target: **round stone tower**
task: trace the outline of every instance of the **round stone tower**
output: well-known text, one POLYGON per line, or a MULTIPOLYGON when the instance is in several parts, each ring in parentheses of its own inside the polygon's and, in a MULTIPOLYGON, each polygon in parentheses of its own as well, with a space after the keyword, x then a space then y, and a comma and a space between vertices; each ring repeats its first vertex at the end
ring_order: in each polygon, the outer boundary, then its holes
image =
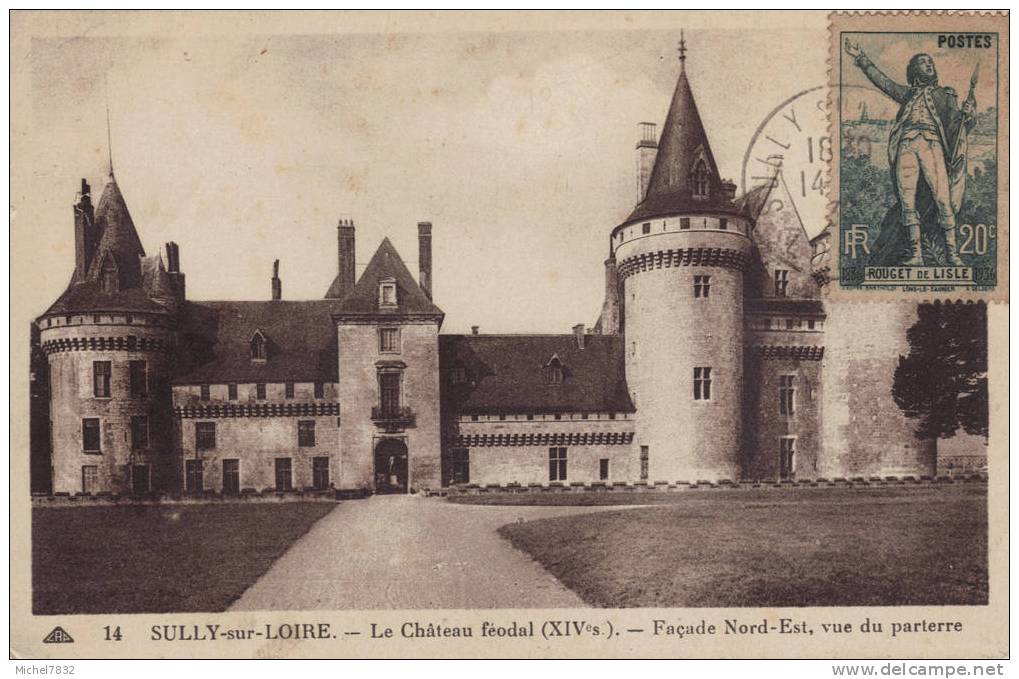
POLYGON ((50 413, 52 488, 57 493, 140 492, 172 488, 176 486, 177 466, 172 459, 172 424, 168 382, 175 334, 176 313, 184 298, 184 279, 179 270, 177 246, 167 244, 168 268, 160 257, 146 258, 126 205, 112 174, 94 211, 85 180, 75 210, 76 268, 69 287, 37 321, 40 347, 48 359, 51 398, 50 413))
POLYGON ((682 68, 659 142, 657 155, 641 202, 624 222, 612 232, 612 246, 622 286, 627 383, 637 410, 635 451, 648 460, 648 481, 739 479, 742 442, 743 303, 744 271, 751 247, 749 235, 752 220, 734 203, 735 185, 721 179, 691 92, 682 55, 682 68))

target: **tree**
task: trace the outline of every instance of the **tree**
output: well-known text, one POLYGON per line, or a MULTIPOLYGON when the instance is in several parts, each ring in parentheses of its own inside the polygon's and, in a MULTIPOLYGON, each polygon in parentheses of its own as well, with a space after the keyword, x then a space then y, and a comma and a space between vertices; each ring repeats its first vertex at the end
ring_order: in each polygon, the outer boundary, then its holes
POLYGON ((916 434, 918 438, 949 438, 961 427, 968 433, 988 436, 987 347, 987 309, 984 303, 957 303, 922 304, 918 306, 918 321, 906 332, 911 351, 908 356, 900 356, 895 372, 892 393, 895 402, 908 417, 919 419, 916 434))

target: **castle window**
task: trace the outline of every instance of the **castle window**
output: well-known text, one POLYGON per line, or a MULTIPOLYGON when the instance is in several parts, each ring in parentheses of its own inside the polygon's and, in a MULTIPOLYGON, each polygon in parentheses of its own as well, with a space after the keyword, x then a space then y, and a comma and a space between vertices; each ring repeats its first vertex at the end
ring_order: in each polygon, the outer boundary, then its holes
POLYGON ((533 421, 534 419, 534 415, 532 414, 527 414, 526 419, 529 421, 533 421))
POLYGON ((228 400, 238 400, 238 387, 236 383, 228 383, 228 400))
POLYGON ((260 400, 264 400, 267 398, 266 383, 256 383, 256 398, 260 400))
POLYGON ((648 223, 644 223, 642 226, 642 234, 647 235, 645 234, 650 234, 651 228, 651 224, 649 221, 648 223))
POLYGON ((554 416, 554 420, 559 421, 563 418, 562 417, 561 414, 557 413, 554 416))
POLYGON ((680 220, 680 229, 685 230, 690 229, 690 219, 686 217, 682 217, 680 220))
POLYGON ((709 173, 705 162, 702 158, 696 164, 691 176, 691 185, 694 197, 705 198, 709 195, 709 173))
POLYGON ((224 494, 238 494, 240 490, 239 459, 223 459, 222 488, 224 494))
POLYGON ((260 331, 256 331, 250 342, 250 348, 251 360, 256 361, 267 361, 267 344, 266 339, 260 331))
POLYGON ((398 327, 384 327, 378 329, 379 337, 379 351, 382 353, 399 353, 400 349, 400 335, 398 327))
POLYGON ((780 441, 780 479, 792 479, 795 475, 795 437, 782 437, 780 441))
POLYGON ((100 420, 97 418, 83 418, 82 423, 83 453, 96 454, 101 453, 100 430, 100 420))
POLYGON ((199 459, 189 459, 185 461, 185 490, 189 493, 200 493, 204 489, 203 476, 203 460, 199 459))
POLYGON ((811 319, 807 321, 807 326, 809 330, 814 330, 815 328, 815 320, 811 319))
POLYGON ((785 297, 787 292, 789 270, 776 269, 774 273, 774 293, 776 297, 785 297))
POLYGON ((140 450, 148 448, 149 444, 149 422, 148 417, 144 415, 132 416, 130 424, 131 432, 131 446, 132 450, 140 450))
POLYGON ((643 445, 640 448, 640 479, 646 481, 649 477, 649 446, 643 445))
POLYGON ((98 315, 94 315, 93 318, 93 322, 97 324, 100 323, 101 317, 98 315))
POLYGON ((558 481, 563 482, 567 480, 567 447, 551 447, 549 450, 549 481, 554 482, 558 481))
POLYGON ((275 487, 277 491, 288 491, 292 489, 292 459, 288 457, 283 458, 275 458, 275 487))
POLYGON ((722 217, 719 221, 719 229, 722 230, 727 230, 727 219, 722 217))
POLYGON ((129 362, 130 386, 130 394, 132 399, 141 399, 146 397, 148 388, 147 373, 147 362, 143 360, 132 360, 129 362))
POLYGON ((312 480, 314 489, 319 490, 325 490, 329 488, 330 480, 330 458, 323 456, 312 458, 312 480))
POLYGON ((86 494, 91 494, 97 492, 98 488, 98 467, 94 465, 86 465, 82 467, 82 492, 86 494))
POLYGON ((694 298, 705 298, 709 297, 710 289, 710 275, 694 275, 694 298))
POLYGON ((216 448, 216 422, 197 422, 195 425, 195 446, 196 450, 212 450, 216 448))
POLYGON ((609 413, 608 416, 610 420, 615 420, 616 418, 616 413, 609 413))
POLYGON ((144 493, 148 493, 151 489, 150 466, 145 464, 132 465, 131 474, 132 491, 137 494, 144 493))
POLYGON ((545 376, 547 384, 555 386, 556 385, 562 385, 564 378, 563 367, 561 361, 557 356, 553 356, 545 366, 545 376))
POLYGON ((475 414, 471 415, 471 420, 472 422, 476 422, 479 421, 479 416, 475 414))
POLYGON ((285 382, 285 398, 290 399, 294 398, 295 392, 295 387, 293 382, 285 382))
POLYGON ((780 398, 779 409, 781 415, 790 416, 795 414, 795 396, 794 375, 780 375, 780 385, 779 394, 780 398))
POLYGON ((467 380, 466 369, 462 367, 458 366, 452 369, 451 374, 451 380, 453 384, 464 384, 467 380))
POLYGON ((397 298, 397 289, 395 279, 383 279, 379 285, 379 306, 384 308, 387 307, 396 307, 398 303, 397 298))
POLYGON ((582 420, 586 420, 589 418, 589 414, 585 412, 581 414, 581 418, 582 420))
POLYGON ((93 361, 93 393, 96 398, 109 398, 111 395, 111 361, 93 361))
POLYGON ((131 315, 126 315, 125 320, 126 324, 132 324, 133 322, 133 316, 131 315))
POLYGON ((609 476, 609 462, 610 462, 608 458, 603 458, 599 460, 599 480, 608 480, 609 476))
POLYGON ((314 382, 314 398, 319 399, 324 398, 324 382, 314 382))
POLYGON ((298 422, 298 447, 314 447, 316 443, 315 428, 316 422, 313 420, 302 420, 298 422))
POLYGON ((506 415, 504 414, 499 414, 498 418, 499 418, 500 421, 505 421, 506 419, 506 415))
POLYGON ((201 384, 200 387, 200 400, 205 401, 209 401, 211 397, 211 386, 208 384, 201 384))
POLYGON ((106 293, 116 293, 119 289, 119 276, 116 263, 112 256, 107 256, 103 261, 100 271, 100 283, 102 291, 106 293))
POLYGON ((66 316, 65 317, 65 324, 68 325, 72 324, 72 320, 73 320, 72 316, 68 315, 66 316))
POLYGON ((788 331, 789 330, 793 329, 794 325, 794 319, 786 319, 785 322, 785 327, 788 331))
POLYGON ((401 400, 401 374, 398 372, 381 372, 378 377, 380 397, 380 407, 383 418, 396 417, 399 415, 401 400))
POLYGON ((711 396, 711 367, 694 367, 694 373, 693 392, 694 400, 710 400, 711 396))
POLYGON ((451 482, 454 484, 463 484, 470 483, 470 462, 469 449, 454 449, 452 452, 452 459, 451 482))

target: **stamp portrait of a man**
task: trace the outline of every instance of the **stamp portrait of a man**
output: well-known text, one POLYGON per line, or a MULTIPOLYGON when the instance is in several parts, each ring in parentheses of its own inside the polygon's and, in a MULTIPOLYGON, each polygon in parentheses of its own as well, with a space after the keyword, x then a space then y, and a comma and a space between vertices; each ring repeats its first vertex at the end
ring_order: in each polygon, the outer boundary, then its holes
MULTIPOLYGON (((942 233, 947 264, 961 266, 956 237, 956 217, 962 206, 966 180, 967 136, 974 126, 976 71, 971 82, 969 94, 960 108, 956 91, 940 84, 934 60, 929 54, 916 54, 909 60, 906 70, 906 85, 896 82, 877 67, 858 45, 846 39, 843 47, 875 87, 900 105, 889 135, 888 159, 892 183, 898 204, 884 221, 883 229, 893 228, 896 233, 881 233, 878 242, 908 243, 904 260, 885 263, 919 267, 925 265, 922 236, 924 225, 937 225, 942 233)), ((903 248, 895 247, 897 257, 902 257, 903 248)))

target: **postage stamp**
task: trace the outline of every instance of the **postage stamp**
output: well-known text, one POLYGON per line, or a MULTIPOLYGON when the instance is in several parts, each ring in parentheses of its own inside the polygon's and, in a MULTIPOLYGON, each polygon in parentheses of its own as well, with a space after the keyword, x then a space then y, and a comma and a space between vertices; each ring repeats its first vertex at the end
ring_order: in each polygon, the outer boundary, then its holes
POLYGON ((1007 125, 1008 97, 1008 19, 1002 15, 920 14, 832 15, 831 122, 835 145, 831 207, 837 233, 838 290, 856 295, 900 295, 905 293, 927 298, 969 298, 1004 299, 1008 296, 1007 125))

